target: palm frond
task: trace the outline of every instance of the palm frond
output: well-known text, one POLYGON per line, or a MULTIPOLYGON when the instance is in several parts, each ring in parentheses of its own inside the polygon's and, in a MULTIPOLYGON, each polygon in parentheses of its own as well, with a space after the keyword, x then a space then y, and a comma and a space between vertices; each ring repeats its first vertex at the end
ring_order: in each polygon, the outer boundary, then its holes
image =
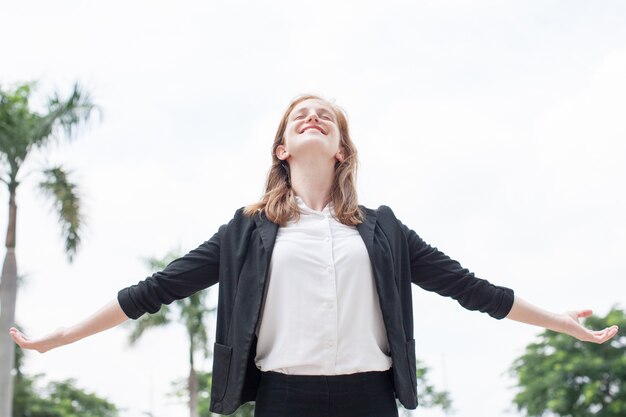
POLYGON ((28 155, 33 146, 42 147, 52 139, 59 139, 62 132, 70 139, 75 138, 76 129, 87 123, 94 112, 100 113, 100 109, 94 104, 90 96, 76 83, 67 99, 62 99, 57 92, 53 94, 48 103, 47 113, 40 114, 30 108, 30 96, 35 87, 35 83, 24 83, 11 90, 4 90, 0 87, 0 162, 4 162, 10 166, 9 174, 12 179, 16 178, 18 170, 28 155))
POLYGON ((33 132, 33 145, 40 147, 44 146, 52 139, 58 139, 62 131, 69 140, 74 139, 77 128, 88 122, 93 112, 101 113, 100 109, 94 104, 89 94, 83 90, 77 82, 73 87, 72 91, 67 99, 63 100, 57 92, 50 97, 48 105, 49 112, 41 117, 37 125, 37 129, 33 132))
POLYGON ((34 146, 40 148, 49 143, 50 139, 59 139, 64 132, 70 140, 75 137, 76 129, 89 121, 90 117, 94 111, 100 112, 99 108, 94 104, 90 96, 78 84, 74 84, 72 91, 67 99, 62 99, 58 93, 54 93, 48 103, 47 113, 38 113, 30 108, 30 96, 35 87, 35 83, 23 83, 10 90, 0 89, 0 166, 8 166, 9 181, 13 183, 22 164, 34 146))
POLYGON ((8 173, 11 180, 15 180, 17 173, 29 150, 33 143, 33 139, 32 134, 39 122, 40 116, 30 111, 29 104, 29 99, 34 83, 21 84, 12 91, 6 91, 0 88, 0 160, 10 166, 8 173))
POLYGON ((48 196, 53 199, 53 206, 58 215, 62 229, 62 234, 65 240, 65 250, 71 263, 80 242, 80 232, 82 228, 83 221, 80 208, 80 200, 76 189, 76 185, 70 182, 67 174, 61 166, 59 166, 43 170, 45 178, 39 185, 40 189, 48 196))

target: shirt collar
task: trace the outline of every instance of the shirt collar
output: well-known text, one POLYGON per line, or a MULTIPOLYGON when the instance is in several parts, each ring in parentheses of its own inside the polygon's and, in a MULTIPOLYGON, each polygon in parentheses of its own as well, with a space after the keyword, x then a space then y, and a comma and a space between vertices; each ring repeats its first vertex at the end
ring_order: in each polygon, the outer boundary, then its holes
POLYGON ((332 201, 331 201, 320 211, 315 210, 307 206, 304 201, 301 197, 296 195, 295 200, 299 209, 300 209, 302 213, 307 214, 316 214, 320 215, 321 214, 331 218, 334 214, 334 207, 332 201))

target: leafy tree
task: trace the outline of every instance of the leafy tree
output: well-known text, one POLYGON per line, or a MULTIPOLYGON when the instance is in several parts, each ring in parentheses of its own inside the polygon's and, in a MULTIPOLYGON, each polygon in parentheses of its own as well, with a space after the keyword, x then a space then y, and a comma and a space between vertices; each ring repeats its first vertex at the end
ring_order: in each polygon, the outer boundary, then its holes
MULTIPOLYGON (((95 107, 89 96, 76 84, 68 98, 64 100, 56 93, 49 97, 44 112, 39 112, 31 108, 30 98, 34 84, 21 84, 12 90, 5 90, 0 87, 0 181, 7 185, 9 193, 9 217, 5 244, 7 249, 2 270, 0 285, 0 417, 11 417, 11 411, 13 383, 11 373, 14 355, 14 344, 9 335, 9 328, 14 325, 17 287, 17 267, 15 254, 16 236, 16 192, 23 178, 17 178, 20 169, 27 158, 34 150, 43 149, 61 137, 73 138, 76 130, 79 125, 88 121, 95 107)), ((53 166, 42 169, 39 185, 40 190, 53 199, 65 241, 65 250, 71 262, 79 244, 82 220, 76 187, 68 178, 66 170, 61 166, 53 166)))
POLYGON ((56 381, 50 382, 43 388, 37 388, 36 383, 43 375, 37 375, 33 377, 24 376, 16 381, 13 416, 18 417, 117 417, 119 414, 116 406, 108 401, 77 387, 74 380, 56 381))
MULTIPOLYGON (((514 398, 515 405, 528 416, 536 417, 549 415, 567 417, 622 417, 626 415, 626 336, 618 335, 609 342, 602 344, 582 342, 566 335, 548 330, 539 335, 539 341, 528 345, 524 354, 515 360, 510 370, 511 374, 518 379, 517 387, 521 389, 514 398)), ((585 326, 592 328, 604 328, 614 324, 626 329, 626 318, 622 309, 614 308, 604 317, 590 317, 585 320, 585 326)))
POLYGON ((38 388, 38 382, 44 375, 27 376, 22 372, 21 367, 23 360, 23 351, 16 346, 15 363, 14 367, 15 373, 15 378, 13 402, 13 417, 118 417, 118 411, 115 405, 93 394, 85 392, 75 386, 75 382, 71 379, 59 382, 49 382, 45 388, 38 388))
MULTIPOLYGON (((183 324, 186 328, 189 341, 189 363, 190 369, 186 387, 189 400, 190 417, 198 417, 198 379, 194 361, 195 352, 202 352, 206 358, 209 354, 208 345, 208 339, 206 331, 205 320, 216 308, 206 308, 206 298, 209 291, 200 291, 187 298, 175 301, 171 306, 163 305, 158 313, 145 315, 136 321, 129 324, 135 327, 129 337, 132 345, 150 328, 164 326, 176 321, 183 324)), ((181 257, 175 252, 171 252, 162 259, 148 259, 148 265, 153 270, 163 270, 171 260, 181 257)))

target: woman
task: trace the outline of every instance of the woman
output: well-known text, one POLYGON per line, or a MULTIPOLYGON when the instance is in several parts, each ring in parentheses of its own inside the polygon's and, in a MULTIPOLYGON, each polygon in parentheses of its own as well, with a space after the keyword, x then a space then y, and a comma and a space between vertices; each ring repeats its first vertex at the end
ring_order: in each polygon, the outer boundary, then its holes
POLYGON ((241 209, 206 242, 140 283, 121 290, 116 298, 93 315, 71 327, 55 331, 46 337, 31 340, 13 327, 10 334, 21 347, 42 352, 64 345, 159 309, 163 305, 220 282, 210 411, 230 415, 243 403, 255 400, 256 417, 397 416, 395 397, 408 409, 417 407, 411 283, 457 300, 464 308, 485 312, 497 319, 507 318, 566 333, 584 341, 603 343, 617 333, 616 325, 600 331, 587 330, 578 320, 591 314, 589 310, 555 314, 533 306, 514 295, 512 290, 482 280, 437 249, 426 244, 415 232, 400 222, 386 205, 374 210, 358 205, 355 184, 357 152, 350 138, 346 116, 340 108, 317 96, 305 95, 294 100, 283 115, 272 149, 273 163, 268 176, 266 191, 260 202, 241 209))

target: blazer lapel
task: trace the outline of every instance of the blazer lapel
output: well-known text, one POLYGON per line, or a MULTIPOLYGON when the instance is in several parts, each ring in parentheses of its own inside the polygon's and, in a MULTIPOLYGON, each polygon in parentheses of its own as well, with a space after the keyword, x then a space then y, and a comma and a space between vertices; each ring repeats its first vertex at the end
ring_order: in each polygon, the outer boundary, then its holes
MULTIPOLYGON (((260 212, 259 215, 254 217, 266 254, 266 261, 269 262, 273 249, 278 229, 278 225, 268 220, 263 212, 260 212)), ((376 211, 362 207, 365 213, 365 217, 362 223, 357 225, 357 229, 363 240, 370 256, 373 260, 373 244, 374 232, 376 221, 376 211)))
POLYGON ((264 213, 260 212, 258 216, 254 216, 257 227, 262 240, 265 251, 266 258, 266 262, 269 263, 270 259, 273 249, 278 229, 278 225, 272 222, 266 218, 264 213))
MULTIPOLYGON (((265 252, 265 257, 266 265, 269 265, 270 260, 274 245, 278 229, 278 225, 272 222, 266 218, 264 213, 260 212, 258 216, 254 216, 255 221, 262 241, 265 252)), ((376 211, 361 206, 365 214, 364 221, 356 226, 359 233, 363 240, 371 260, 375 260, 374 242, 374 232, 377 219, 376 211)))
POLYGON ((389 286, 394 280, 384 279, 389 275, 385 273, 385 260, 381 256, 381 252, 380 248, 374 246, 374 240, 375 228, 377 220, 377 214, 375 210, 367 209, 363 208, 366 215, 364 222, 356 226, 365 244, 371 262, 373 275, 379 298, 379 302, 387 330, 390 328, 389 324, 393 321, 393 311, 394 307, 393 298, 393 289, 389 286))

